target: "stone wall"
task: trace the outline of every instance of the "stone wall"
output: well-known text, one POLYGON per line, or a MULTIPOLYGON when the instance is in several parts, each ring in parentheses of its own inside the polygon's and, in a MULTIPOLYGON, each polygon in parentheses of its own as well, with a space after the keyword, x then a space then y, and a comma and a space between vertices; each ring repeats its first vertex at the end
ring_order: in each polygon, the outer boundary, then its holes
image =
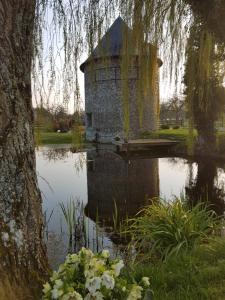
MULTIPOLYGON (((86 125, 86 136, 87 140, 92 141, 96 139, 100 142, 111 142, 117 136, 123 138, 125 137, 124 126, 125 119, 124 112, 123 92, 122 92, 124 81, 121 74, 121 60, 119 57, 106 60, 101 59, 93 62, 86 65, 84 70, 85 76, 85 110, 89 120, 86 125)), ((157 129, 157 115, 158 89, 156 87, 157 93, 155 97, 151 92, 140 98, 137 94, 137 89, 139 78, 139 69, 135 59, 134 59, 128 73, 129 78, 128 85, 129 130, 128 138, 138 138, 141 132, 155 130, 157 129), (140 122, 140 107, 142 107, 143 116, 141 124, 140 122)))

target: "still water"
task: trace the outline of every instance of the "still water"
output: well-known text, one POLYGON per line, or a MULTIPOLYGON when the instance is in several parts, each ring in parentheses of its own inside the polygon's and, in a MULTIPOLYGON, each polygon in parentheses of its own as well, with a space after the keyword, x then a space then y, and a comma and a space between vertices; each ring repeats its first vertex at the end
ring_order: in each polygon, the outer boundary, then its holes
POLYGON ((209 159, 205 160, 192 161, 185 158, 172 157, 152 158, 146 155, 142 156, 122 157, 109 148, 103 150, 90 149, 83 152, 73 153, 68 146, 50 146, 39 147, 36 151, 38 178, 43 200, 43 210, 45 222, 45 235, 51 267, 55 268, 63 261, 68 251, 69 238, 67 225, 60 204, 66 206, 70 203, 74 203, 76 207, 76 221, 75 232, 71 251, 76 251, 83 246, 90 247, 94 252, 106 247, 115 255, 123 255, 123 245, 127 243, 117 234, 122 220, 133 216, 153 198, 158 197, 171 201, 176 197, 183 195, 191 202, 206 201, 210 202, 219 214, 223 213, 225 196, 225 162, 217 162, 209 159))

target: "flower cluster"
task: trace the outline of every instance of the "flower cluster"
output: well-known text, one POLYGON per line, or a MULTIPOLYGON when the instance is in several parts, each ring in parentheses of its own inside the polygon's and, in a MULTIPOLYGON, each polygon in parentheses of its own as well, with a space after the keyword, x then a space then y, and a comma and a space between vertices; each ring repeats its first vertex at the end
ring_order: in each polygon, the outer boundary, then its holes
POLYGON ((91 300, 114 299, 125 299, 130 300, 143 299, 145 292, 149 285, 149 278, 144 276, 139 284, 134 281, 130 282, 123 276, 121 274, 121 270, 124 266, 123 261, 118 259, 113 260, 109 258, 109 252, 104 249, 101 253, 95 254, 90 250, 82 248, 78 254, 69 254, 66 259, 65 263, 60 266, 57 272, 54 272, 49 282, 44 285, 43 293, 46 300, 52 299, 69 300, 91 300))

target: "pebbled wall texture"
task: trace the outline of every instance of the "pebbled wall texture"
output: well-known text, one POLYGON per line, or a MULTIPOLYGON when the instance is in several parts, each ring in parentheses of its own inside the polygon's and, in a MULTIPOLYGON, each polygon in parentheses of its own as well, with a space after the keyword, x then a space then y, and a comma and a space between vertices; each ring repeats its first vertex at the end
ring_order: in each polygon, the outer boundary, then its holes
POLYGON ((138 96, 139 67, 137 57, 132 58, 128 71, 128 78, 127 85, 128 97, 127 106, 124 105, 124 95, 123 91, 124 87, 124 79, 121 75, 121 65, 122 61, 120 56, 115 57, 101 58, 93 60, 85 65, 84 69, 85 83, 85 100, 86 122, 86 139, 89 141, 97 141, 101 143, 110 143, 117 137, 131 139, 140 138, 142 132, 156 130, 158 126, 158 114, 159 88, 158 71, 155 79, 156 85, 153 93, 150 91, 143 93, 142 97, 138 96), (128 107, 129 122, 128 131, 125 130, 125 107, 128 107))

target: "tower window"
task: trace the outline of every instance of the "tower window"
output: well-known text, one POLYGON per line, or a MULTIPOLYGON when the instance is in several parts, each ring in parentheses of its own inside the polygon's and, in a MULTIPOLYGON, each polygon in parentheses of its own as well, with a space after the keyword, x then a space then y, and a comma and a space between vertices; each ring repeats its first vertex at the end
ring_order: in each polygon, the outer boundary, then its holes
POLYGON ((93 124, 92 119, 92 113, 86 113, 86 117, 87 127, 92 127, 92 122, 93 124))

